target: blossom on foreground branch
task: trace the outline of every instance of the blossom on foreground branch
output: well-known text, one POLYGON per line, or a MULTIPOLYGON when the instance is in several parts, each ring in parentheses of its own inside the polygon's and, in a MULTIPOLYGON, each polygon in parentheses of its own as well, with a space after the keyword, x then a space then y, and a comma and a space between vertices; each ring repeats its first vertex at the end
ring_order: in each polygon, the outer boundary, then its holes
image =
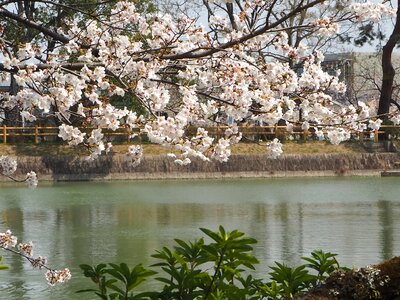
MULTIPOLYGON (((88 20, 84 27, 78 16, 53 33, 43 29, 42 34, 51 36, 58 45, 45 51, 39 46, 28 42, 15 51, 2 41, 3 56, 0 66, 0 73, 6 78, 10 73, 21 88, 16 95, 0 94, 0 105, 8 109, 18 108, 25 119, 34 122, 44 115, 55 119, 60 124, 58 135, 72 146, 83 145, 91 151, 90 159, 110 150, 105 130, 117 130, 120 126, 147 136, 151 142, 158 143, 178 153, 175 162, 184 166, 194 157, 207 161, 211 159, 226 163, 231 153, 230 146, 240 141, 241 135, 237 129, 239 124, 246 122, 272 125, 283 124, 313 129, 336 144, 350 138, 350 133, 367 130, 366 122, 377 119, 373 108, 363 103, 347 106, 337 106, 330 95, 345 93, 346 87, 338 78, 322 70, 323 55, 304 44, 295 47, 289 43, 288 30, 284 24, 292 17, 330 4, 325 0, 301 1, 290 10, 275 1, 243 0, 243 9, 227 17, 216 8, 233 1, 212 1, 208 4, 215 9, 215 14, 210 18, 207 30, 185 15, 175 19, 167 14, 141 14, 133 3, 121 1, 115 4, 109 15, 95 20, 88 20), (206 128, 214 125, 227 127, 225 134, 218 137, 210 137, 206 128), (302 63, 303 73, 298 75, 290 63, 302 63), (265 52, 287 60, 279 60, 264 56, 265 52), (194 135, 188 134, 192 125, 198 130, 194 135), (255 22, 248 22, 255 13, 259 16, 255 22), (130 109, 120 104, 128 102, 132 104, 130 109), (79 127, 92 128, 85 131, 79 127)), ((343 0, 342 4, 346 20, 364 22, 363 15, 372 15, 375 22, 386 16, 393 16, 394 10, 386 4, 376 5, 368 3, 354 6, 343 0)), ((334 35, 341 31, 333 6, 331 15, 320 18, 311 14, 308 21, 297 27, 291 27, 289 31, 308 30, 318 36, 334 35)), ((135 167, 140 161, 141 152, 130 147, 127 155, 129 163, 135 167)), ((388 117, 398 123, 398 112, 393 112, 388 117)), ((273 158, 282 152, 272 151, 273 158)))
POLYGON ((29 261, 34 268, 42 269, 43 268, 47 270, 45 274, 46 279, 48 283, 52 286, 58 283, 63 283, 67 281, 71 278, 71 274, 68 268, 61 270, 55 270, 50 268, 46 265, 47 261, 44 257, 40 256, 36 257, 37 258, 33 257, 33 242, 23 243, 19 243, 17 247, 17 236, 13 236, 11 231, 8 230, 4 233, 0 233, 0 248, 7 251, 20 256, 24 258, 29 261))
POLYGON ((16 182, 26 182, 30 188, 36 188, 38 183, 38 181, 36 173, 32 171, 26 174, 26 175, 25 179, 21 180, 19 180, 11 176, 15 173, 15 172, 17 168, 17 164, 16 160, 8 156, 2 156, 4 155, 0 156, 0 170, 1 174, 12 180, 16 182))

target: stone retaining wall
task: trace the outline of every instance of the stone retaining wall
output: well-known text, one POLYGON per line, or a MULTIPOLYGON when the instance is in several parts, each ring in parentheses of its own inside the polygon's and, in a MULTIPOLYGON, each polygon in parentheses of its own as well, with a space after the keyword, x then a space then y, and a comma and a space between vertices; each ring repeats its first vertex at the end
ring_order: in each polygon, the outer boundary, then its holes
POLYGON ((393 169, 400 160, 399 153, 361 153, 357 154, 284 155, 276 159, 271 159, 264 155, 233 155, 227 163, 211 162, 205 162, 195 159, 190 165, 184 166, 176 165, 173 160, 166 157, 145 157, 140 165, 135 168, 128 167, 124 161, 124 156, 120 155, 105 156, 93 161, 89 161, 81 157, 57 156, 41 157, 17 157, 18 165, 17 175, 22 175, 32 170, 36 172, 41 180, 81 180, 114 179, 157 178, 204 178, 227 177, 260 177, 283 176, 305 176, 309 175, 318 176, 347 175, 378 175, 381 171, 393 169))

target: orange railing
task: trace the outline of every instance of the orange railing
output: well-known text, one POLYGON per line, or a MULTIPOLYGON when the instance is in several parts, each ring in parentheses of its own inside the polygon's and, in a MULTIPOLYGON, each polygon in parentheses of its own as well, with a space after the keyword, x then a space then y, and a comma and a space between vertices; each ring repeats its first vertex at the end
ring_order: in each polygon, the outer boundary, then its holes
MULTIPOLYGON (((25 137, 32 137, 35 144, 37 144, 47 137, 53 137, 54 140, 58 135, 58 127, 52 126, 13 127, 4 125, 0 127, 0 137, 5 145, 10 137, 16 138, 13 142, 19 142, 18 139, 25 137)), ((289 135, 293 135, 298 140, 306 140, 315 133, 311 131, 303 131, 300 127, 295 129, 293 132, 288 132, 286 126, 276 126, 240 126, 239 130, 243 135, 244 137, 248 137, 257 135, 261 136, 276 137, 284 139, 289 135)), ((379 131, 354 132, 353 134, 361 140, 367 139, 371 139, 370 135, 373 135, 372 141, 378 142, 378 135, 388 129, 392 129, 398 131, 400 135, 400 126, 382 125, 379 131)), ((104 134, 108 136, 119 136, 126 137, 126 141, 130 141, 132 133, 140 133, 139 128, 133 132, 126 128, 122 127, 115 131, 105 130, 104 134)), ((207 128, 210 136, 223 136, 226 126, 216 126, 207 128)), ((189 135, 196 133, 196 127, 191 127, 186 130, 189 135)), ((92 128, 79 128, 82 130, 89 130, 92 128)))

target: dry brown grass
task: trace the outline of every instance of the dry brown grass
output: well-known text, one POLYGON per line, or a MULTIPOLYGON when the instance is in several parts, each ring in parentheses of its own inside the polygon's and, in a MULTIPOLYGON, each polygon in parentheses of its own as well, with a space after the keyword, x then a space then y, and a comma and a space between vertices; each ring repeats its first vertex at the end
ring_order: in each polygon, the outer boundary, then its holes
POLYGON ((284 144, 284 149, 285 153, 292 154, 314 154, 335 153, 340 154, 359 153, 363 153, 367 151, 361 146, 361 144, 354 142, 343 143, 339 145, 334 145, 328 142, 320 141, 309 141, 305 142, 288 142, 284 144))
MULTIPOLYGON (((336 146, 326 142, 309 141, 305 142, 287 142, 283 144, 283 149, 285 154, 313 154, 336 153, 342 153, 344 154, 365 152, 361 145, 353 143, 347 143, 341 144, 336 146)), ((233 146, 233 154, 265 154, 266 150, 265 143, 260 145, 256 144, 241 143, 233 146)))
MULTIPOLYGON (((72 148, 66 145, 46 144, 41 144, 37 145, 31 144, 26 144, 8 145, 0 144, 0 155, 10 155, 14 156, 23 155, 39 156, 54 155, 87 155, 87 151, 83 148, 72 148)), ((307 142, 288 142, 284 143, 284 153, 289 154, 313 154, 336 153, 342 153, 344 154, 365 152, 361 145, 354 143, 346 143, 336 146, 325 142, 309 141, 307 142)), ((257 155, 266 153, 266 148, 265 144, 240 143, 233 146, 232 151, 233 154, 240 154, 257 155)), ((144 144, 143 147, 145 156, 154 156, 165 155, 172 151, 159 145, 149 144, 144 144)), ((126 153, 129 144, 115 144, 113 148, 114 153, 126 153)))

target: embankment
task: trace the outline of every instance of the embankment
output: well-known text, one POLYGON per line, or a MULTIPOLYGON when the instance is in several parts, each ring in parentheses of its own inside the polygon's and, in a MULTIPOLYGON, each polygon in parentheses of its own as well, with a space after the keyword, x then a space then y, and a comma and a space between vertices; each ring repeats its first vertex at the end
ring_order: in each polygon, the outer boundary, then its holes
POLYGON ((381 171, 394 169, 400 160, 400 155, 396 153, 360 153, 358 154, 329 154, 307 155, 284 155, 276 159, 271 159, 264 155, 234 155, 227 163, 211 162, 205 162, 195 159, 190 165, 184 166, 176 165, 173 160, 163 156, 145 157, 140 165, 135 168, 128 167, 124 160, 124 155, 114 155, 101 157, 94 161, 89 161, 82 157, 58 156, 48 156, 44 157, 34 156, 18 156, 18 175, 23 175, 32 170, 36 172, 40 180, 104 180, 127 179, 153 179, 176 178, 210 178, 233 177, 269 177, 292 176, 324 176, 347 175, 380 175, 381 171))

